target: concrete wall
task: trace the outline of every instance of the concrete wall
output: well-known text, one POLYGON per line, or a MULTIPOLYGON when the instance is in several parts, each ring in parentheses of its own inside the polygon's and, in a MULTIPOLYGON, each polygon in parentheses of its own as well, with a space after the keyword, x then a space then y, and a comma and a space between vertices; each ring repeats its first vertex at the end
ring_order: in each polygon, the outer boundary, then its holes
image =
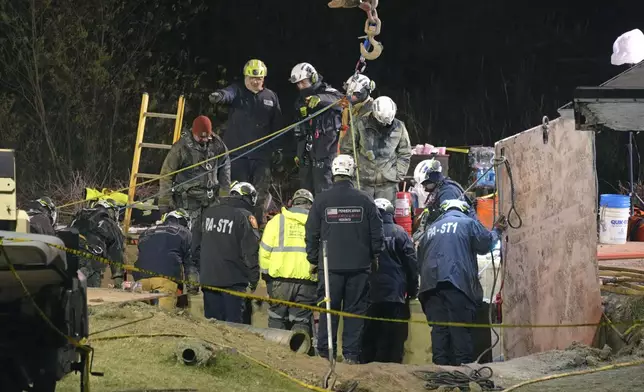
MULTIPOLYGON (((550 122, 547 144, 543 139, 542 126, 536 127, 496 143, 496 157, 504 156, 508 159, 514 182, 515 206, 523 221, 522 227, 515 229, 509 228, 504 243, 503 324, 562 324, 599 322, 601 315, 601 303, 596 256, 597 252, 596 216, 597 196, 593 158, 594 133, 575 131, 574 119, 559 118, 550 122)), ((565 348, 575 341, 591 345, 596 328, 503 328, 503 347, 506 360, 552 349, 565 348)), ((501 166, 497 171, 500 196, 500 210, 506 215, 511 206, 510 185, 507 170, 501 166)), ((517 224, 516 215, 510 214, 510 222, 517 224)))

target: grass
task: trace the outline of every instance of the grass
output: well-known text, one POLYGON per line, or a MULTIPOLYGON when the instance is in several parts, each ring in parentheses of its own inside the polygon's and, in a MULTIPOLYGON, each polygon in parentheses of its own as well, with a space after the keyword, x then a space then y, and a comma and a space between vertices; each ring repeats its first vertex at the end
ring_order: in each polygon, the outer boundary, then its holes
MULTIPOLYGON (((105 372, 105 377, 92 377, 90 383, 91 391, 130 391, 152 389, 191 389, 199 391, 207 391, 224 390, 232 392, 263 392, 267 390, 287 392, 304 390, 285 378, 252 362, 237 354, 219 353, 214 364, 203 368, 186 366, 176 360, 176 347, 184 339, 164 337, 154 338, 134 338, 96 342, 92 345, 98 353, 94 362, 94 370, 105 372)), ((58 386, 57 391, 78 391, 79 376, 71 374, 67 376, 58 386)))

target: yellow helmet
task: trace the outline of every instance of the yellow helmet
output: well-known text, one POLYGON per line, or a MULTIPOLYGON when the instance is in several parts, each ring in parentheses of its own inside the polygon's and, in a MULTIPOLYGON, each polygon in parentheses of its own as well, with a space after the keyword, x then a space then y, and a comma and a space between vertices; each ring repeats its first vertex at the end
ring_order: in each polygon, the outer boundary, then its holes
POLYGON ((244 76, 255 77, 267 77, 267 68, 265 64, 261 60, 255 59, 250 59, 245 65, 243 69, 244 76))

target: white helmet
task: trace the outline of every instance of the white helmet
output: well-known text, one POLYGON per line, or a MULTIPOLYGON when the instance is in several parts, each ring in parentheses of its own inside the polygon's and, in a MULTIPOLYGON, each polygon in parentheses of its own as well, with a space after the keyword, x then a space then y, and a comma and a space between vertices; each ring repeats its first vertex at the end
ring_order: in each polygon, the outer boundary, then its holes
POLYGON ((443 211, 447 211, 451 209, 457 209, 462 212, 465 213, 469 210, 469 204, 466 202, 462 200, 458 199, 452 199, 448 200, 445 200, 440 206, 443 211))
POLYGON ((333 160, 332 165, 332 176, 338 175, 342 175, 350 177, 354 177, 355 167, 355 163, 353 157, 349 155, 344 154, 340 154, 333 160))
POLYGON ((386 125, 390 125, 393 121, 396 115, 397 109, 396 105, 391 98, 385 96, 381 96, 374 100, 372 108, 372 112, 375 119, 382 124, 386 125))
POLYGON ((414 178, 415 182, 419 184, 423 182, 426 178, 427 172, 442 172, 442 167, 439 161, 432 158, 432 159, 423 160, 417 165, 414 171, 414 178))
POLYGON ((394 208, 392 203, 387 199, 383 198, 378 198, 374 200, 374 201, 378 209, 382 210, 386 212, 392 213, 394 212, 394 208))
POLYGON ((255 206, 258 198, 258 194, 254 186, 247 182, 240 182, 236 181, 231 184, 230 194, 235 193, 242 196, 248 196, 250 199, 252 205, 255 206))
POLYGON ((318 81, 318 73, 312 65, 308 63, 299 63, 293 67, 291 71, 291 75, 289 79, 289 82, 294 84, 306 79, 311 79, 311 83, 314 84, 318 81))
POLYGON ((366 89, 367 96, 376 88, 375 83, 366 76, 362 74, 358 74, 352 76, 345 82, 344 87, 347 95, 353 95, 354 93, 358 93, 366 89))

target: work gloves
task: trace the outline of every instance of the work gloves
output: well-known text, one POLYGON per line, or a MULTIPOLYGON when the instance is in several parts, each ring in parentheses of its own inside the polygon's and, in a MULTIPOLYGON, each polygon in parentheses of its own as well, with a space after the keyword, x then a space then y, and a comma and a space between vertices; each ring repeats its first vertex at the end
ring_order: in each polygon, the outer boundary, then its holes
POLYGON ((223 95, 222 93, 217 91, 217 92, 212 93, 209 95, 209 99, 210 103, 215 104, 216 104, 220 103, 223 99, 223 95))
POLYGON ((252 293, 254 293, 257 288, 257 282, 253 283, 249 283, 247 292, 252 293))
POLYGON ((372 259, 371 264, 371 269, 373 273, 378 272, 379 264, 378 256, 376 256, 372 259))
POLYGON ((317 275, 318 271, 319 270, 318 265, 310 264, 310 267, 309 272, 311 276, 313 276, 317 275))
POLYGON ((189 271, 187 274, 186 281, 187 279, 186 285, 185 283, 186 292, 191 295, 197 295, 199 292, 199 276, 198 272, 194 271, 189 271))
POLYGON ((498 219, 494 224, 494 229, 498 231, 499 233, 503 233, 508 227, 508 223, 506 217, 502 215, 498 219))
POLYGON ((305 100, 307 104, 308 108, 312 109, 316 108, 321 101, 321 100, 318 96, 314 95, 315 96, 310 96, 305 99, 305 100))

